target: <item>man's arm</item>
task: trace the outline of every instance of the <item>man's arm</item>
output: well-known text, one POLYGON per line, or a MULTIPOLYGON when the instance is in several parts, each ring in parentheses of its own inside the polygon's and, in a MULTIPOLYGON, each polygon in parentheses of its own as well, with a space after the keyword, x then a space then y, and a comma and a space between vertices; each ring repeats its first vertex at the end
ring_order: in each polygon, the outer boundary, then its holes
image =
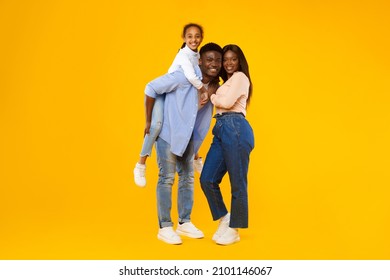
POLYGON ((155 98, 159 95, 171 92, 175 90, 182 84, 189 83, 182 72, 178 71, 175 72, 166 74, 157 78, 153 80, 147 84, 145 90, 145 94, 150 97, 155 98))
POLYGON ((189 83, 182 72, 172 72, 174 73, 169 73, 161 76, 153 80, 146 85, 145 90, 145 112, 146 122, 144 132, 144 136, 150 132, 150 128, 152 119, 152 113, 154 105, 155 98, 159 95, 172 92, 176 90, 180 85, 183 81, 189 83))

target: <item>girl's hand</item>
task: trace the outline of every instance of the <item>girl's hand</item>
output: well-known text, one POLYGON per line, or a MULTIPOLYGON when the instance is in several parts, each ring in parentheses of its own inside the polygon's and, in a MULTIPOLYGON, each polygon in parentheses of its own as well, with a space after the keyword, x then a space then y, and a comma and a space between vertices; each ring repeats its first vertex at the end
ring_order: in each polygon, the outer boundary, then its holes
POLYGON ((215 83, 210 83, 209 87, 208 88, 208 95, 209 93, 208 97, 210 98, 211 95, 216 93, 217 89, 219 88, 219 84, 215 83))
POLYGON ((200 104, 201 106, 207 103, 209 99, 209 96, 207 91, 205 92, 200 94, 200 104))
POLYGON ((145 135, 150 133, 150 130, 151 122, 146 122, 145 128, 144 131, 144 138, 145 136, 145 135))

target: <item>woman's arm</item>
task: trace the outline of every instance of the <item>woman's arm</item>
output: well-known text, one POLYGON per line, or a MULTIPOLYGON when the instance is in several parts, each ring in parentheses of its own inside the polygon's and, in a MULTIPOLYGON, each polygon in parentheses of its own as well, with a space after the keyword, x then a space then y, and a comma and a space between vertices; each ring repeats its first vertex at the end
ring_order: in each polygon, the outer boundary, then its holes
POLYGON ((239 98, 244 95, 248 95, 249 85, 249 80, 244 73, 240 72, 236 72, 225 84, 221 86, 220 90, 222 91, 221 94, 215 94, 211 95, 210 100, 216 107, 224 109, 228 109, 232 108, 239 98))

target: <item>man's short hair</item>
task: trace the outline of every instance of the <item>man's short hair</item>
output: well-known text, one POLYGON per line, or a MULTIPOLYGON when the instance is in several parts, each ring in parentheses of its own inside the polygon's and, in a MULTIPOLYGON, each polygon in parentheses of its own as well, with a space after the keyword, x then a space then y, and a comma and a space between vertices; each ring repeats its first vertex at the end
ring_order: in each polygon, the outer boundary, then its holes
POLYGON ((223 54, 223 50, 222 49, 218 44, 214 43, 210 42, 212 43, 208 43, 201 47, 200 51, 199 52, 200 56, 201 55, 206 52, 210 51, 214 51, 218 52, 222 55, 223 54))

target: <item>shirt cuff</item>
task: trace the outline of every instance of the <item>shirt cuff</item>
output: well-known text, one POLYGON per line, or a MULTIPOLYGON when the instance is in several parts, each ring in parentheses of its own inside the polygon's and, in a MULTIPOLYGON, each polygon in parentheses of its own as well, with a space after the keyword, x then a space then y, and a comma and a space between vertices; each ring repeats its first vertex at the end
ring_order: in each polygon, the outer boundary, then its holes
POLYGON ((146 95, 150 97, 155 99, 157 96, 156 92, 149 86, 147 85, 144 92, 145 92, 146 95))

